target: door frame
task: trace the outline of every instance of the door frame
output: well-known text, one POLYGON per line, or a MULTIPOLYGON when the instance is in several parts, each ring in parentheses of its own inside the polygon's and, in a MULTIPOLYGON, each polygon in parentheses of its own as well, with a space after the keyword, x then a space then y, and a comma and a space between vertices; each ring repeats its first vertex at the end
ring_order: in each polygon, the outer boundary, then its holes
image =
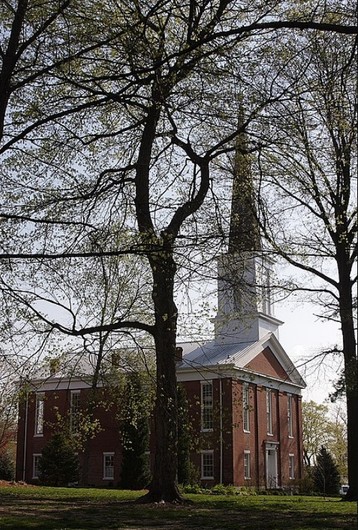
POLYGON ((280 487, 279 483, 278 464, 278 456, 279 442, 265 442, 265 471, 266 489, 276 489, 280 487), (272 466, 274 470, 274 474, 269 475, 270 470, 271 472, 272 466), (269 463, 269 458, 270 460, 270 466, 269 463))

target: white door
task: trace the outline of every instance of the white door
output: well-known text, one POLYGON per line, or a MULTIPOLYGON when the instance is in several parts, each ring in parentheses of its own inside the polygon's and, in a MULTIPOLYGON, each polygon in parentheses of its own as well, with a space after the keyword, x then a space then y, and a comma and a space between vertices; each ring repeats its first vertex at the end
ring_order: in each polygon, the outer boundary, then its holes
POLYGON ((266 449, 266 487, 269 489, 274 489, 278 487, 278 482, 277 459, 277 450, 273 448, 269 449, 266 449))

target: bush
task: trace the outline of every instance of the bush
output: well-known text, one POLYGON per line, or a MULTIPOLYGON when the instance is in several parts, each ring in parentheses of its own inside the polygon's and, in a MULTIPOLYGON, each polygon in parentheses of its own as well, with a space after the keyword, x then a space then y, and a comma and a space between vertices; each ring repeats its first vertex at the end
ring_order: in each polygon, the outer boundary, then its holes
POLYGON ((127 376, 125 393, 126 401, 123 405, 124 412, 121 430, 123 446, 122 457, 121 477, 120 484, 121 488, 138 490, 146 487, 151 479, 148 454, 149 448, 149 423, 147 393, 145 382, 139 373, 133 372, 127 376))
POLYGON ((294 481, 294 487, 297 488, 299 493, 305 495, 311 495, 314 493, 315 489, 314 481, 312 475, 312 469, 311 469, 307 467, 304 472, 304 475, 302 479, 298 479, 294 481))
POLYGON ((185 493, 192 494, 199 494, 203 493, 203 490, 199 484, 188 484, 190 485, 185 485, 182 487, 182 491, 185 493))
POLYGON ((39 479, 44 485, 53 486, 65 486, 78 481, 78 458, 73 448, 69 437, 62 433, 55 433, 52 437, 42 451, 42 455, 39 461, 39 479))
POLYGON ((332 495, 338 495, 340 486, 340 477, 337 465, 331 455, 326 448, 322 446, 316 458, 316 465, 313 474, 313 478, 315 489, 320 493, 332 495))
POLYGON ((232 485, 228 485, 218 484, 211 489, 211 493, 213 494, 228 495, 237 495, 239 492, 238 488, 232 485))
POLYGON ((185 389, 180 383, 177 388, 178 402, 178 471, 177 469, 178 477, 178 483, 184 485, 191 485, 199 481, 192 478, 191 474, 190 448, 191 442, 190 424, 189 417, 188 404, 185 389))
POLYGON ((257 496, 258 494, 256 487, 252 486, 242 486, 237 489, 239 489, 238 493, 242 496, 257 496))
POLYGON ((5 451, 5 452, 0 453, 0 480, 5 480, 9 481, 14 480, 15 473, 15 469, 14 462, 10 455, 5 451))

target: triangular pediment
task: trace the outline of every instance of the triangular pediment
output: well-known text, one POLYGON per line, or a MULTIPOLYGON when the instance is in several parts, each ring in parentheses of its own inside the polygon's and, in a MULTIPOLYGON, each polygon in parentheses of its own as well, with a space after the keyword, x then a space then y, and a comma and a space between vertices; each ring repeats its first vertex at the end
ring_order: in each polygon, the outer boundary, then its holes
POLYGON ((238 367, 243 368, 251 372, 281 380, 287 382, 291 382, 303 388, 306 386, 304 381, 288 355, 277 338, 273 333, 268 333, 265 337, 244 349, 235 356, 235 360, 238 367))
POLYGON ((267 347, 246 365, 245 364, 244 368, 257 373, 286 381, 291 381, 291 374, 287 373, 287 372, 280 363, 269 347, 267 347))
POLYGON ((182 344, 183 352, 183 360, 177 364, 177 371, 180 373, 187 371, 193 370, 197 373, 201 371, 210 369, 213 373, 217 370, 227 369, 254 374, 267 378, 271 378, 277 381, 282 381, 303 389, 306 385, 293 363, 276 337, 273 333, 269 333, 260 340, 250 344, 230 343, 232 344, 222 344, 215 341, 207 343, 190 343, 182 344))

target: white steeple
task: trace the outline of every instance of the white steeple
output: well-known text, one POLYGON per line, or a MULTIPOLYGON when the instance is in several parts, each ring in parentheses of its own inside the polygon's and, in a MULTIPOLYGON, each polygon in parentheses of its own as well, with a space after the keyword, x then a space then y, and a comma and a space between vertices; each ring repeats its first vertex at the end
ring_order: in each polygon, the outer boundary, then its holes
MULTIPOLYGON (((218 312, 214 320, 216 341, 224 343, 234 343, 249 344, 260 340, 266 333, 272 332, 278 337, 278 326, 283 323, 274 317, 271 284, 273 261, 266 256, 262 248, 256 216, 250 158, 247 148, 246 136, 244 131, 238 136, 234 168, 228 252, 220 257, 218 261, 218 312)), ((241 116, 241 125, 243 120, 241 116)))

